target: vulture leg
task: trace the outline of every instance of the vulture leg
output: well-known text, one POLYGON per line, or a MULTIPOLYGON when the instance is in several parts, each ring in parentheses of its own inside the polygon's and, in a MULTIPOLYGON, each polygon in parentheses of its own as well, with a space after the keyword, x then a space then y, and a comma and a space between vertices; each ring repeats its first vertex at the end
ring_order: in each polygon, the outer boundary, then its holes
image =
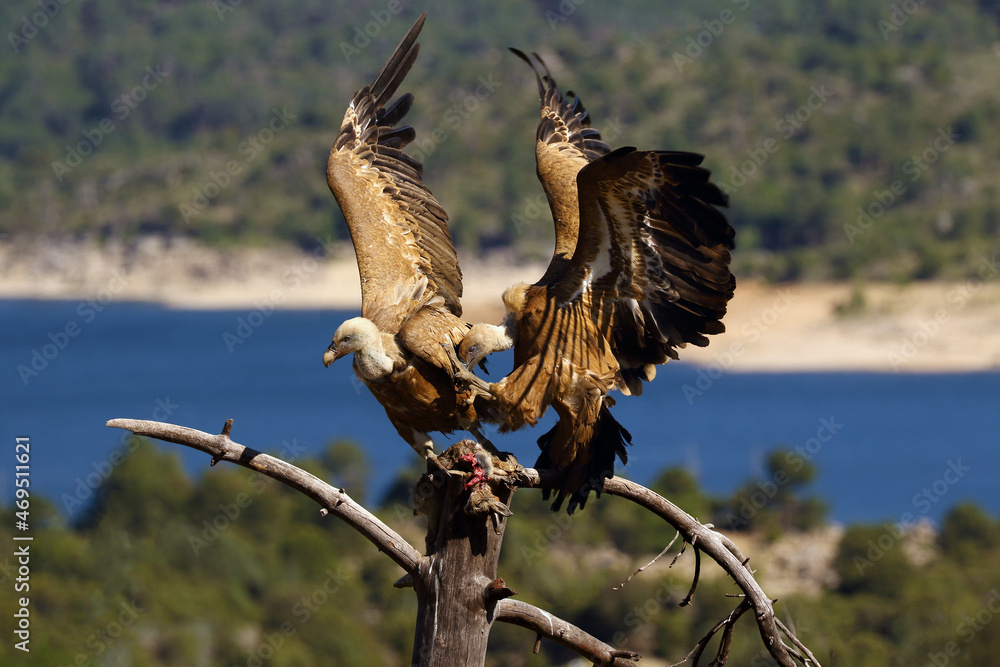
POLYGON ((401 437, 414 449, 421 458, 436 463, 440 466, 433 448, 433 441, 428 434, 420 431, 402 423, 398 423, 390 417, 390 419, 401 437))
POLYGON ((461 476, 466 474, 460 470, 449 469, 433 450, 433 441, 428 434, 390 419, 400 435, 417 453, 422 458, 427 461, 430 469, 438 469, 449 475, 461 476))

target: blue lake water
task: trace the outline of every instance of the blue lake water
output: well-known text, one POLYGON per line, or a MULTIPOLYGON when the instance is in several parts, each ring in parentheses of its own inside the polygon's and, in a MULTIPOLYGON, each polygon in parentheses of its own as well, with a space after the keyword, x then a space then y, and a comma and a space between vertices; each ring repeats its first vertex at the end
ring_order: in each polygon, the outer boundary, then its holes
MULTIPOLYGON (((32 443, 32 489, 62 506, 88 478, 107 470, 108 457, 122 442, 121 432, 103 425, 111 417, 158 419, 218 433, 226 418, 234 418, 233 440, 257 449, 276 452, 290 444, 303 449, 302 457, 322 451, 331 440, 348 437, 364 447, 372 464, 374 493, 382 493, 399 468, 415 462, 415 454, 397 435, 374 398, 356 381, 348 359, 324 369, 320 358, 339 322, 358 313, 327 311, 278 311, 266 316, 252 311, 183 311, 148 304, 112 303, 99 312, 80 302, 0 300, 1 443, 0 497, 7 503, 12 497, 14 440, 29 435, 32 443)), ((692 365, 673 363, 663 366, 642 397, 620 397, 613 413, 634 435, 626 475, 645 484, 667 465, 682 465, 695 472, 706 489, 718 493, 730 492, 752 475, 761 475, 765 453, 777 446, 796 448, 820 470, 812 489, 831 504, 831 517, 841 522, 899 520, 905 513, 937 519, 957 501, 972 500, 998 515, 1000 507, 1000 373, 923 374, 829 373, 726 373, 713 379, 692 365)), ((529 464, 535 460, 537 431, 495 437, 494 442, 529 464)), ((179 452, 186 469, 197 475, 209 470, 205 454, 162 442, 160 446, 179 452)), ((509 357, 490 360, 494 379, 510 368, 509 357)))

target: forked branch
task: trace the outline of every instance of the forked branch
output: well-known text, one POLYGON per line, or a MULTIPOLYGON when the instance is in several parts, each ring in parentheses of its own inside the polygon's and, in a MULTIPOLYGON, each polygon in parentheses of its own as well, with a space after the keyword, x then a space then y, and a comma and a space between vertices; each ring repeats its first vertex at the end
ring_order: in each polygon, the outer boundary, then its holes
MULTIPOLYGON (((783 667, 795 667, 796 659, 811 667, 820 667, 818 661, 787 628, 780 627, 774 613, 773 603, 762 590, 747 565, 748 560, 728 537, 701 523, 669 501, 647 488, 625 479, 614 477, 605 481, 603 492, 630 500, 656 514, 679 531, 684 540, 713 559, 728 573, 743 592, 746 602, 753 611, 763 643, 777 663, 783 667), (787 636, 795 648, 788 646, 782 639, 782 633, 787 636)), ((555 473, 526 469, 517 484, 523 487, 550 487, 557 481, 555 473)), ((686 600, 690 600, 694 591, 693 587, 686 600)))

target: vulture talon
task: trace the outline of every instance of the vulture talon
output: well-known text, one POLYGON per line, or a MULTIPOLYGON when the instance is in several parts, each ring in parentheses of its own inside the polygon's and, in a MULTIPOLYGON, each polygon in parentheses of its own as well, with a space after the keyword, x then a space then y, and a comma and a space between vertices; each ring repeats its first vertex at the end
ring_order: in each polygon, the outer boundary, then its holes
POLYGON ((455 380, 456 388, 463 393, 468 393, 471 395, 470 400, 474 400, 478 397, 481 396, 489 400, 493 398, 490 384, 466 369, 463 368, 455 374, 455 380))
POLYGON ((472 402, 479 396, 493 398, 489 383, 481 379, 468 369, 460 360, 454 346, 449 343, 441 343, 451 364, 452 375, 456 390, 462 394, 471 394, 467 400, 468 404, 472 402))

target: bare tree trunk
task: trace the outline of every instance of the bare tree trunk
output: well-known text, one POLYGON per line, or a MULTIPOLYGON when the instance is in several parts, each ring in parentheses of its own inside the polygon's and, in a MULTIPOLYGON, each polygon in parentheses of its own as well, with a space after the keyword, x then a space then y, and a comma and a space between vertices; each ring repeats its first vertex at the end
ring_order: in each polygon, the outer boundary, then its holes
MULTIPOLYGON (((506 521, 502 516, 493 521, 490 515, 467 515, 464 509, 468 494, 464 492, 462 477, 446 476, 444 489, 436 490, 431 502, 436 505, 430 513, 427 540, 427 556, 421 564, 419 576, 413 579, 418 599, 418 612, 412 661, 412 665, 423 667, 475 667, 484 665, 491 626, 497 601, 512 594, 497 577, 497 567, 506 521)), ((512 494, 512 489, 500 487, 494 489, 500 501, 507 505, 512 494)), ((428 476, 420 484, 433 484, 428 476)), ((422 493, 419 485, 416 493, 422 493)))

